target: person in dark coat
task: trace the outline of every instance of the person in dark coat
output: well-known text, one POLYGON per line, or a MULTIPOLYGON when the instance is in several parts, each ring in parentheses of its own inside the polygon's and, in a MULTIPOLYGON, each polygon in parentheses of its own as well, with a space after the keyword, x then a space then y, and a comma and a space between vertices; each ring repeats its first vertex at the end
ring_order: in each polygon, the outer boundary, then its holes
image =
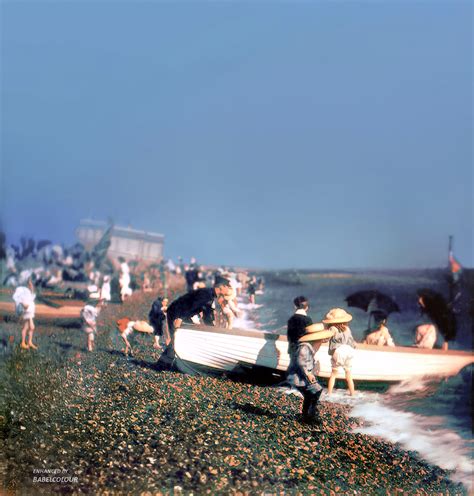
POLYGON ((190 292, 194 289, 194 285, 199 279, 199 273, 198 269, 194 266, 191 266, 185 273, 185 278, 187 287, 187 291, 190 292))
POLYGON ((212 288, 202 288, 191 291, 173 301, 168 308, 167 313, 168 327, 170 335, 171 341, 167 349, 167 355, 174 354, 174 337, 175 329, 179 327, 183 321, 191 321, 192 317, 198 315, 202 312, 203 316, 202 321, 208 325, 214 325, 214 300, 221 295, 226 296, 230 294, 232 289, 228 280, 221 280, 212 288))
POLYGON ((161 345, 165 346, 169 344, 170 340, 167 324, 167 314, 168 298, 164 297, 158 297, 153 303, 148 316, 150 324, 153 328, 154 332, 154 342, 153 346, 159 349, 161 345))
POLYGON ((295 308, 295 313, 288 321, 287 326, 288 354, 290 355, 290 359, 297 347, 299 338, 305 334, 306 328, 313 323, 312 319, 307 314, 309 307, 309 302, 305 296, 298 296, 293 301, 295 308))

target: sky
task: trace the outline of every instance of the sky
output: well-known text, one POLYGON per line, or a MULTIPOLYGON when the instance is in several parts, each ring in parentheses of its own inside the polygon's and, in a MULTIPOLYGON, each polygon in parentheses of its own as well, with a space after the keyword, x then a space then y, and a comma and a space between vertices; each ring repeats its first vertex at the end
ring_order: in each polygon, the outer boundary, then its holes
POLYGON ((473 267, 473 7, 471 1, 352 1, 142 2, 96 1, 1 2, 1 136, 0 223, 10 243, 24 235, 72 245, 79 219, 111 220, 116 224, 165 234, 165 257, 195 257, 202 263, 271 268, 417 268, 446 266, 449 234, 454 236, 454 252, 463 265, 473 267))

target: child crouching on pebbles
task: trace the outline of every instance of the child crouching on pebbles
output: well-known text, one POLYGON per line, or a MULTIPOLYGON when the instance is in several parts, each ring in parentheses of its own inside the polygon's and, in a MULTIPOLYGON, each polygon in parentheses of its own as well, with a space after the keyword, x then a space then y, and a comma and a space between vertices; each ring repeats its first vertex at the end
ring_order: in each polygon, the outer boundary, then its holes
POLYGON ((289 384, 297 389, 303 394, 302 419, 304 423, 319 424, 320 422, 318 404, 323 389, 316 379, 319 372, 319 362, 316 358, 316 354, 322 343, 328 340, 333 334, 332 330, 324 329, 324 325, 318 323, 310 325, 305 328, 305 334, 299 338, 294 354, 291 360, 287 374, 287 380, 289 384))
POLYGON ((125 344, 125 348, 122 350, 127 357, 128 354, 132 355, 133 351, 130 343, 129 338, 135 330, 136 331, 148 334, 153 334, 154 330, 146 321, 140 321, 132 320, 128 317, 124 317, 116 321, 117 329, 119 333, 125 344))
POLYGON ((334 333, 329 342, 329 347, 328 352, 331 357, 331 363, 332 369, 328 384, 328 394, 332 393, 339 367, 343 367, 345 372, 345 376, 350 395, 354 395, 355 389, 351 373, 352 365, 352 361, 356 344, 353 338, 350 328, 347 324, 352 320, 352 316, 343 309, 339 308, 333 308, 327 313, 323 322, 334 333))

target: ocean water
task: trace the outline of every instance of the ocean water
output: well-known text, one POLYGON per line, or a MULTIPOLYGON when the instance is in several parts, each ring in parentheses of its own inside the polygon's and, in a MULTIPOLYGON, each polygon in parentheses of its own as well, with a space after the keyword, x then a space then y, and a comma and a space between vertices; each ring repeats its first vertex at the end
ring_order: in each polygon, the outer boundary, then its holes
MULTIPOLYGON (((428 381, 419 380, 392 386, 385 392, 357 391, 355 397, 350 397, 345 389, 337 389, 330 398, 326 397, 322 399, 352 406, 351 415, 365 420, 364 425, 359 431, 398 443, 406 450, 418 452, 422 458, 433 464, 452 471, 452 479, 463 483, 470 493, 473 489, 473 460, 472 365, 462 370, 457 376, 442 380, 428 381)), ((315 322, 321 321, 328 310, 333 307, 343 307, 352 314, 351 330, 356 341, 362 341, 368 324, 368 315, 362 310, 346 306, 345 298, 353 292, 366 289, 377 289, 391 296, 399 305, 401 312, 389 315, 388 327, 396 344, 406 346, 413 344, 415 327, 420 321, 421 317, 417 302, 416 289, 428 287, 447 295, 448 289, 446 277, 442 271, 434 271, 346 272, 265 273, 265 293, 256 296, 256 305, 250 305, 244 296, 239 306, 244 313, 235 323, 235 327, 251 328, 285 333, 287 321, 294 311, 292 301, 298 295, 305 295, 310 301, 309 314, 315 322)), ((472 285, 466 282, 456 306, 458 327, 456 341, 450 344, 451 349, 472 350, 473 327, 472 318, 472 285)))

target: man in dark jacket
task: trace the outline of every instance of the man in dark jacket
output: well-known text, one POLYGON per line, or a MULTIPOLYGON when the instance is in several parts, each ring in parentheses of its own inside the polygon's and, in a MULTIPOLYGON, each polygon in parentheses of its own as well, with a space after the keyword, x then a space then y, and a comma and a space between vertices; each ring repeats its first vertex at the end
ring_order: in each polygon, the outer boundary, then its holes
POLYGON ((183 320, 190 321, 193 316, 203 313, 203 322, 208 325, 214 325, 214 301, 217 297, 231 294, 232 289, 228 280, 222 279, 217 282, 213 288, 203 288, 191 291, 173 301, 168 308, 167 313, 168 326, 171 339, 171 343, 167 351, 168 354, 173 353, 175 328, 178 328, 183 320))
POLYGON ((295 313, 288 321, 287 328, 288 348, 288 352, 290 356, 290 360, 298 345, 298 341, 306 332, 306 327, 313 323, 311 318, 307 314, 309 307, 309 303, 306 297, 302 296, 298 296, 293 301, 295 308, 295 313))
POLYGON ((198 281, 199 276, 198 274, 198 270, 194 267, 190 267, 185 273, 185 277, 187 289, 188 292, 192 291, 194 286, 194 283, 198 281))

